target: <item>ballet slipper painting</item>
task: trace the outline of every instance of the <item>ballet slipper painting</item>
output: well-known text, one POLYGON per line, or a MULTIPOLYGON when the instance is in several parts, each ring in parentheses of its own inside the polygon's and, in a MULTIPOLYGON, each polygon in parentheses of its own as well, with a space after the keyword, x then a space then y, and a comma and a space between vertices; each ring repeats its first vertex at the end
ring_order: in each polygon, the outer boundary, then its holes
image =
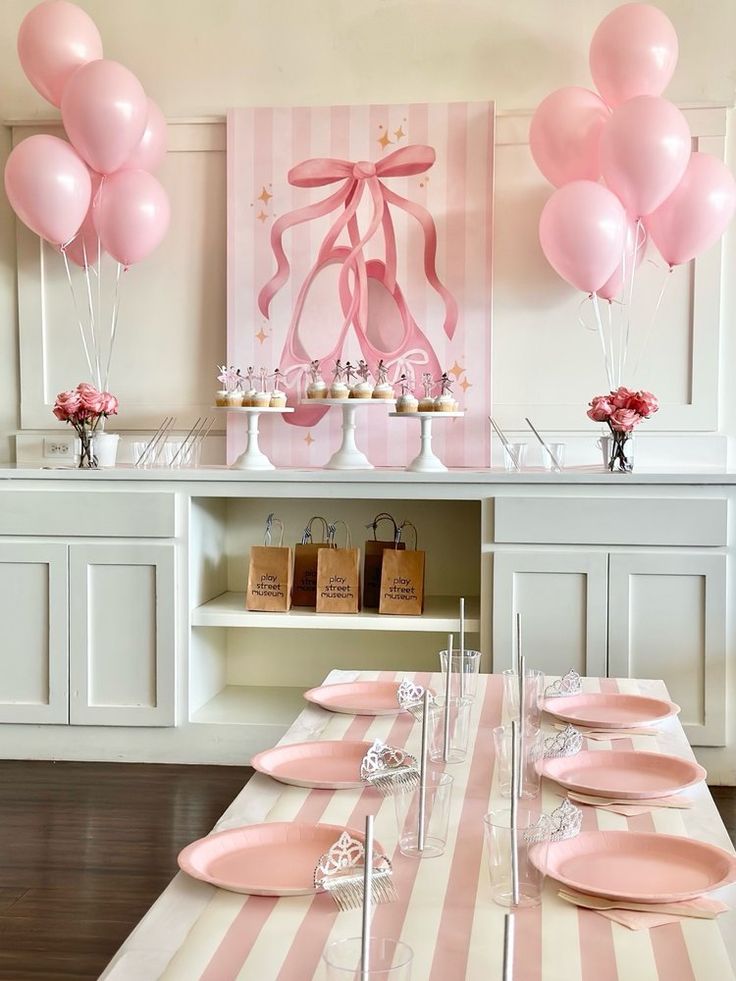
MULTIPOLYGON (((494 108, 492 102, 316 108, 237 109, 228 113, 228 363, 280 369, 293 415, 263 418, 261 440, 268 455, 278 467, 315 467, 325 463, 339 443, 341 413, 318 404, 303 406, 310 362, 319 360, 324 378, 331 378, 335 361, 367 362, 373 372, 383 360, 392 384, 405 374, 418 392, 425 373, 438 380, 447 371, 465 417, 436 428, 435 446, 449 467, 489 466, 488 416, 491 409, 491 311, 494 108)), ((416 454, 416 432, 377 410, 360 416, 358 442, 374 465, 404 467, 416 454)), ((244 419, 228 417, 228 463, 243 451, 245 440, 244 419)))

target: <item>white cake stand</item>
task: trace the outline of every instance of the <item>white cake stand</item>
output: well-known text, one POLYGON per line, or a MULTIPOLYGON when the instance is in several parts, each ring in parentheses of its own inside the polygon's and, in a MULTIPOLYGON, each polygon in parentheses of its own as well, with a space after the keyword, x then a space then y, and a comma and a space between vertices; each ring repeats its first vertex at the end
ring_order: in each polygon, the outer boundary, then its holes
POLYGON ((294 407, 246 407, 216 406, 215 410, 237 414, 245 414, 247 419, 247 441, 245 451, 235 460, 230 469, 239 469, 249 471, 260 471, 277 469, 270 460, 261 450, 259 444, 259 415, 264 414, 285 414, 294 412, 294 407))
POLYGON ((300 404, 312 407, 327 406, 338 406, 342 408, 343 419, 342 424, 342 442, 340 447, 325 465, 323 469, 340 470, 356 470, 373 469, 373 465, 358 447, 355 440, 356 420, 356 414, 359 409, 382 407, 394 408, 395 404, 395 399, 353 398, 334 399, 330 398, 322 399, 303 399, 300 404))
POLYGON ((421 444, 420 454, 408 465, 406 469, 413 472, 444 472, 448 469, 432 450, 432 424, 434 420, 461 418, 465 415, 464 411, 448 412, 390 412, 391 418, 411 419, 419 419, 421 426, 420 436, 421 444))

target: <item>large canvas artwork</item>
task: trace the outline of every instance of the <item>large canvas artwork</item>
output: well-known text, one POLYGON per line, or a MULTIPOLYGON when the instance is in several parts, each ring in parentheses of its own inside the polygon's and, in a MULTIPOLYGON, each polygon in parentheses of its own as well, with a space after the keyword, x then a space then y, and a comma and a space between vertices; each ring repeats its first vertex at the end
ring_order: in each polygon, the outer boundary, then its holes
MULTIPOLYGON (((450 467, 483 467, 489 463, 494 110, 492 102, 382 106, 236 109, 228 113, 228 362, 243 368, 279 370, 285 381, 290 405, 298 406, 306 385, 308 364, 317 359, 329 384, 335 361, 366 361, 373 371, 382 358, 392 382, 407 374, 420 394, 423 374, 437 379, 446 370, 465 417, 435 426, 435 449, 450 467)), ((341 413, 316 403, 283 417, 269 416, 262 421, 262 446, 278 467, 319 467, 339 444, 341 413)), ((418 450, 418 425, 390 418, 387 412, 376 408, 359 420, 358 442, 376 466, 405 466, 418 450)), ((245 421, 232 415, 228 418, 228 462, 243 450, 245 421)))

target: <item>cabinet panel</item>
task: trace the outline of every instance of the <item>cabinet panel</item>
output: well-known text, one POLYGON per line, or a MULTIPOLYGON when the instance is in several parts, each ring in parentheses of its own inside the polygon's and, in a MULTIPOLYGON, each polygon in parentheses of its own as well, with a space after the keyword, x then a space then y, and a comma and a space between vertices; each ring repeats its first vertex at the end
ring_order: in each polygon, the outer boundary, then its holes
POLYGON ((68 723, 68 637, 67 546, 57 543, 0 543, 0 622, 3 632, 0 644, 0 723, 68 723))
POLYGON ((655 553, 615 554, 610 557, 609 665, 611 674, 616 676, 663 679, 674 701, 681 706, 681 720, 693 745, 725 745, 726 692, 725 687, 726 555, 690 552, 685 553, 655 553))
POLYGON ((70 674, 71 683, 70 716, 72 724, 166 726, 174 724, 174 620, 175 598, 173 545, 122 545, 95 544, 70 546, 71 629, 70 674))
POLYGON ((521 615, 522 649, 530 665, 549 674, 561 675, 573 668, 583 675, 606 676, 607 557, 604 553, 545 550, 541 551, 503 551, 494 555, 493 648, 493 670, 497 672, 511 667, 516 613, 521 615))

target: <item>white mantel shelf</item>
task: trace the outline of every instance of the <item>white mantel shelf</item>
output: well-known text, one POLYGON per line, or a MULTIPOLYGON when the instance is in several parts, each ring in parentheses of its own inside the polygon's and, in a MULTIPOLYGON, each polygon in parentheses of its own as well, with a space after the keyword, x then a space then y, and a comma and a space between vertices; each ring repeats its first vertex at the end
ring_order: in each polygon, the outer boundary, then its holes
POLYGON ((0 467, 0 481, 25 480, 108 482, 135 482, 259 484, 305 483, 340 484, 452 485, 457 484, 522 484, 572 485, 601 484, 619 487, 635 485, 736 485, 736 471, 706 468, 678 471, 664 470, 640 470, 630 474, 608 473, 597 467, 569 469, 560 473, 531 469, 519 473, 496 469, 471 470, 455 469, 440 473, 414 473, 399 469, 378 469, 367 471, 328 471, 321 469, 285 469, 252 473, 221 467, 204 467, 196 469, 141 469, 121 466, 113 469, 81 470, 77 468, 25 467, 8 465, 0 467))

